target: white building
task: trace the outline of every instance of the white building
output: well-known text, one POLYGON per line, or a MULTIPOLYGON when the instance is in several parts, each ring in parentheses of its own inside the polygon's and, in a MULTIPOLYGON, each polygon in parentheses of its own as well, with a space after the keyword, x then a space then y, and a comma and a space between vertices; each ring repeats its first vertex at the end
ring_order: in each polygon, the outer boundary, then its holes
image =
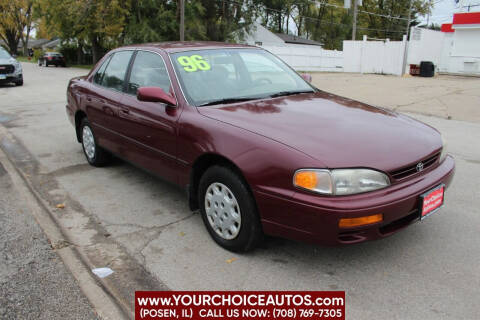
POLYGON ((480 75, 480 12, 470 12, 466 13, 456 13, 453 18, 453 22, 442 25, 441 30, 444 35, 442 52, 439 65, 438 71, 459 74, 465 74, 480 75))

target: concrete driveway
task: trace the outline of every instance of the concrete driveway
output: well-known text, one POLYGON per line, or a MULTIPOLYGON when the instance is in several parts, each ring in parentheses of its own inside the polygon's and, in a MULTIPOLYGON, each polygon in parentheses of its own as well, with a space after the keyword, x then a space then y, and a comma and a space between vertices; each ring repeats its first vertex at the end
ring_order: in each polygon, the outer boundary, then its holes
MULTIPOLYGON (((450 150, 457 160, 456 177, 446 196, 446 206, 436 214, 387 239, 342 248, 325 248, 279 239, 268 239, 262 247, 250 254, 233 254, 218 247, 209 237, 198 214, 192 214, 188 209, 185 195, 179 190, 121 161, 105 168, 95 168, 88 166, 65 114, 65 91, 69 78, 87 73, 80 69, 40 68, 33 64, 24 64, 25 83, 24 87, 0 87, 0 120, 5 128, 3 135, 13 135, 8 139, 0 137, 0 146, 13 158, 48 204, 65 203, 66 211, 55 211, 65 229, 75 234, 72 239, 90 248, 105 237, 120 249, 108 256, 111 268, 125 271, 124 259, 130 259, 147 270, 156 282, 155 286, 164 286, 173 290, 345 290, 347 297, 347 319, 476 319, 480 313, 478 302, 480 298, 480 194, 477 182, 480 175, 480 119, 476 103, 480 79, 448 78, 423 79, 376 76, 317 74, 313 80, 320 88, 377 105, 406 110, 398 107, 412 101, 413 111, 428 115, 431 98, 426 95, 416 98, 418 83, 424 81, 434 99, 447 106, 445 115, 451 115, 452 120, 444 119, 444 114, 436 113, 441 117, 431 117, 417 114, 413 116, 438 128, 448 140, 450 150), (451 101, 474 101, 461 112, 451 101), (459 82, 466 84, 465 92, 458 92, 459 82), (26 159, 28 165, 22 165, 22 158, 26 159)), ((131 291, 137 288, 124 281, 122 290, 131 291)))
POLYGON ((374 105, 390 108, 400 112, 410 112, 450 119, 469 121, 480 123, 480 77, 470 77, 439 75, 432 78, 415 77, 409 76, 403 77, 368 74, 330 73, 315 73, 313 77, 313 82, 317 87, 330 92, 374 105))

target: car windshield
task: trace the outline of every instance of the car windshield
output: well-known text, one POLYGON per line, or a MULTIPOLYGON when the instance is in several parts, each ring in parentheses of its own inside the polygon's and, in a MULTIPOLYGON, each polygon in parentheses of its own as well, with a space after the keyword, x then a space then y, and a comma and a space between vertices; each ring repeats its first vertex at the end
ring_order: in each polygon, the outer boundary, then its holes
POLYGON ((7 51, 0 49, 0 59, 7 59, 11 58, 10 54, 7 51))
POLYGON ((213 49, 209 50, 199 50, 182 52, 171 54, 172 61, 184 93, 187 99, 192 105, 200 106, 241 101, 311 92, 316 91, 304 79, 279 59, 265 50, 259 49, 213 49))

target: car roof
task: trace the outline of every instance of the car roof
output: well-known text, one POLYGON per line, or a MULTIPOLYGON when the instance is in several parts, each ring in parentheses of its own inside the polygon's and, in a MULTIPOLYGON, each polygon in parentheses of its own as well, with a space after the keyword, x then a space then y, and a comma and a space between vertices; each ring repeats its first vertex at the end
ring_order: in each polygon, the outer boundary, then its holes
POLYGON ((196 50, 214 49, 229 48, 256 48, 258 47, 248 45, 240 44, 229 43, 208 41, 188 41, 182 42, 179 41, 175 42, 169 42, 151 43, 132 45, 126 46, 121 48, 137 47, 135 48, 154 48, 163 50, 169 53, 173 53, 178 52, 196 50))

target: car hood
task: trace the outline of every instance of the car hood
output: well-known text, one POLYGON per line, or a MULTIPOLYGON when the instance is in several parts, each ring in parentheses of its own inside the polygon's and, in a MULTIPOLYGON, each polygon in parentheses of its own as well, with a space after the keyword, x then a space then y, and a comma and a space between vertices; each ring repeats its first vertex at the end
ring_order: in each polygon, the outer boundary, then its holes
POLYGON ((12 58, 9 58, 5 59, 0 59, 0 65, 11 64, 15 64, 16 62, 16 60, 12 58))
POLYGON ((199 112, 203 115, 250 131, 287 145, 320 161, 323 166, 329 168, 341 168, 362 167, 388 171, 412 164, 440 151, 442 144, 440 134, 433 128, 413 119, 396 113, 321 91, 316 93, 299 95, 220 106, 198 107, 199 112))

